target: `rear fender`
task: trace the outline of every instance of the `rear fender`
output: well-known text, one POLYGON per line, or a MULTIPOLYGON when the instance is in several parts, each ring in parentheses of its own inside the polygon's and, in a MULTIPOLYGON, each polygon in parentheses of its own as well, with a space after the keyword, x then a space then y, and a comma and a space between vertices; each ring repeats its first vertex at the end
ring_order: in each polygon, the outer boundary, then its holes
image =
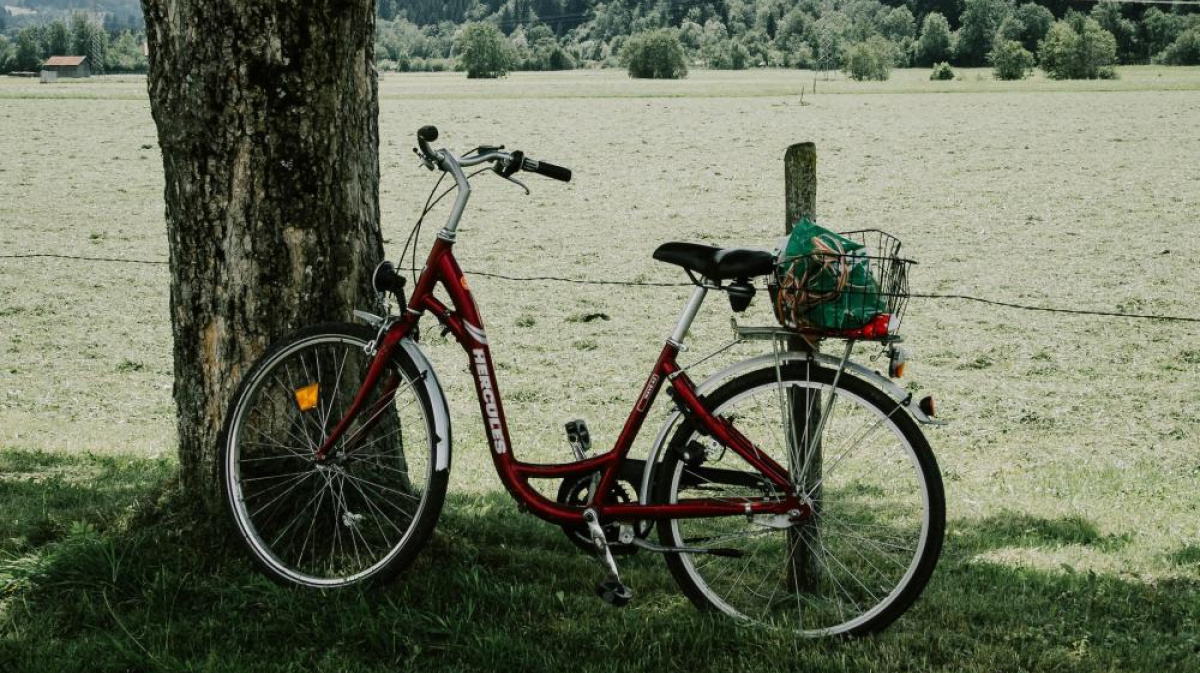
MULTIPOLYGON (((918 421, 924 424, 938 424, 920 409, 913 395, 886 377, 860 364, 851 361, 846 363, 846 372, 864 380, 882 390, 904 408, 918 421)), ((767 354, 739 362, 719 371, 697 385, 698 394, 705 395, 710 393, 729 380, 750 372, 775 367, 775 354, 767 354)), ((639 493, 641 504, 648 504, 653 480, 653 475, 669 436, 682 417, 681 412, 675 411, 662 425, 651 448, 643 471, 639 493)), ((841 363, 841 358, 825 354, 790 351, 780 355, 781 364, 794 361, 812 361, 826 368, 837 369, 841 363)))

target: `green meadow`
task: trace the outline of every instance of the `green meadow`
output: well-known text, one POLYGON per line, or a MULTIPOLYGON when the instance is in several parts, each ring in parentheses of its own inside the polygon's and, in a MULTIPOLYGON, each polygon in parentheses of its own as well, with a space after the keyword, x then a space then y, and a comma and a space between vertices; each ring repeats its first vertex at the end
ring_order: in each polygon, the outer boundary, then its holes
MULTIPOLYGON (((859 641, 807 642, 700 613, 677 591, 661 559, 643 552, 622 562, 635 602, 616 611, 592 596, 602 571, 553 528, 519 512, 494 475, 464 356, 429 323, 422 339, 452 403, 455 448, 450 495, 434 540, 411 570, 384 590, 327 594, 282 589, 258 576, 233 545, 227 521, 199 520, 174 489, 174 416, 167 266, 2 256, 36 253, 165 261, 161 159, 142 78, 103 77, 45 86, 23 78, 0 81, 0 671, 643 671, 1190 671, 1200 654, 1200 328, 1191 323, 1031 312, 955 300, 913 299, 902 325, 912 360, 903 385, 935 397, 946 426, 926 429, 945 478, 948 521, 943 559, 922 599, 886 633, 859 641)), ((387 254, 395 259, 435 177, 421 169, 410 152, 418 126, 436 124, 449 148, 501 143, 576 170, 570 186, 529 176, 532 197, 497 179, 479 181, 455 248, 484 314, 517 457, 540 462, 569 459, 562 423, 585 417, 598 450, 614 440, 689 290, 685 287, 616 287, 474 276, 470 273, 684 283, 681 271, 650 259, 656 246, 670 240, 772 247, 784 233, 782 153, 793 142, 817 143, 819 221, 834 229, 880 228, 899 236, 916 266, 914 292, 969 295, 1034 306, 1193 317, 1200 266, 1200 68, 1123 67, 1111 82, 995 81, 986 70, 960 70, 958 80, 931 83, 925 70, 897 70, 889 82, 864 84, 797 71, 696 72, 681 82, 634 81, 615 71, 516 74, 494 82, 451 74, 385 75, 380 83, 381 203, 387 254)), ((697 362, 731 341, 730 311, 714 296, 695 325, 682 363, 697 362)), ((748 342, 696 367, 694 379, 764 348, 748 342)), ((772 323, 763 292, 738 323, 772 323)), ((663 400, 634 451, 643 455, 667 410, 663 400)), ((420 254, 431 242, 441 209, 425 225, 420 254)))

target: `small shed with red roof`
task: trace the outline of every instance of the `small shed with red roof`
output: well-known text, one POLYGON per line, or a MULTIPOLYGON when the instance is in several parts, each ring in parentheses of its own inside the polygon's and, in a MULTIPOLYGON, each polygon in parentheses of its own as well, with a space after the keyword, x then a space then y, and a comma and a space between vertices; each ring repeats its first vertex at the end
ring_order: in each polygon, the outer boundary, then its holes
POLYGON ((91 76, 91 69, 87 56, 51 56, 41 67, 42 72, 55 72, 59 78, 85 78, 91 76))

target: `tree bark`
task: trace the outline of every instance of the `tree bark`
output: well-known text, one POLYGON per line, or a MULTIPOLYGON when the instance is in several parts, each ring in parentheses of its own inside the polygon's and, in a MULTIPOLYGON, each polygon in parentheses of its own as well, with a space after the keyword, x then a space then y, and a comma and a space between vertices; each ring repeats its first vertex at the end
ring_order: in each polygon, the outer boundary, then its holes
POLYGON ((163 157, 171 275, 170 306, 174 344, 174 398, 177 405, 181 486, 188 495, 212 508, 219 502, 218 438, 225 411, 242 375, 272 341, 295 327, 326 320, 348 320, 351 307, 370 303, 370 270, 383 257, 378 204, 378 101, 373 56, 375 0, 143 0, 149 48, 149 96, 163 157))

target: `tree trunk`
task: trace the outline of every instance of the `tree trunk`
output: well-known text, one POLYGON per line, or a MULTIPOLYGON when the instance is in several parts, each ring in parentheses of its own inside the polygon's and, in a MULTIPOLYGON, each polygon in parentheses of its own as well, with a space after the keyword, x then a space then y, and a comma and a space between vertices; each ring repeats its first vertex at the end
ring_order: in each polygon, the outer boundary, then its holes
POLYGON ((177 408, 181 486, 189 496, 213 508, 218 501, 218 436, 228 404, 243 374, 272 341, 295 327, 326 320, 347 320, 352 307, 370 304, 370 271, 383 256, 378 203, 378 100, 373 58, 375 0, 143 0, 150 55, 148 88, 163 157, 171 274, 170 308, 174 343, 174 395, 177 408))

